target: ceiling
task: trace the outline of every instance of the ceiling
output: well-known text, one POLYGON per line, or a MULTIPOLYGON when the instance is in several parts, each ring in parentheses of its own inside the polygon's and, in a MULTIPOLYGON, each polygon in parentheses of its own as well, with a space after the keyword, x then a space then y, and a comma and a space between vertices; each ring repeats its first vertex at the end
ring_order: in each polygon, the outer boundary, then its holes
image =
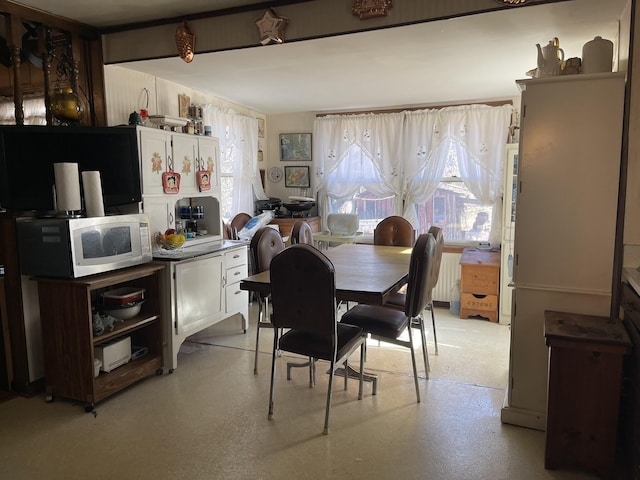
MULTIPOLYGON (((179 57, 126 63, 122 67, 144 72, 267 114, 313 111, 338 111, 468 102, 482 100, 510 99, 519 95, 515 82, 536 66, 537 42, 543 46, 557 36, 567 58, 581 56, 582 46, 597 35, 614 41, 618 39, 619 22, 628 0, 573 0, 562 2, 515 8, 452 19, 327 38, 196 55, 192 63, 186 65, 179 57)), ((185 2, 170 0, 112 0, 108 2, 87 2, 83 0, 21 0, 20 3, 98 27, 103 27, 214 10, 264 2, 236 0, 192 0, 185 2)))

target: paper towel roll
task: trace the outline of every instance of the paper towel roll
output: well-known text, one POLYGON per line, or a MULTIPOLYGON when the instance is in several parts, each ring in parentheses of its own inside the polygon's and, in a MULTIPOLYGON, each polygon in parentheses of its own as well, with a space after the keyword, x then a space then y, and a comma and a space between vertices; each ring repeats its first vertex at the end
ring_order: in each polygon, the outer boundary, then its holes
POLYGON ((56 192, 56 198, 57 210, 62 211, 77 211, 81 210, 81 201, 79 177, 78 163, 54 163, 54 172, 56 192))
POLYGON ((100 174, 100 171, 83 171, 81 174, 84 193, 84 198, 86 213, 86 217, 100 217, 104 216, 104 208, 100 174))

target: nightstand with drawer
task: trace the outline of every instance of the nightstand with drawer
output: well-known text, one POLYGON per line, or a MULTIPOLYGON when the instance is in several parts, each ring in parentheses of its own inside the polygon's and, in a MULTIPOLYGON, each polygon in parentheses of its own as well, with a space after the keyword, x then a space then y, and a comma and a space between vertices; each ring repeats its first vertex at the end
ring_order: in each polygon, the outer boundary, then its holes
POLYGON ((461 299, 460 318, 464 319, 473 316, 480 316, 488 319, 492 322, 498 322, 499 293, 500 277, 500 250, 485 250, 474 248, 465 248, 460 260, 461 270, 461 299))

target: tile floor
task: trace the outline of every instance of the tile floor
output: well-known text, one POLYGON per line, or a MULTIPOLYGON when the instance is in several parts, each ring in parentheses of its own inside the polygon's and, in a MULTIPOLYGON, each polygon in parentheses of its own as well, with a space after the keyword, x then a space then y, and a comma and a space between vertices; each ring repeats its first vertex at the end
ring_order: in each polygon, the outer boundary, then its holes
POLYGON ((309 389, 306 370, 293 370, 292 381, 286 381, 287 354, 278 360, 274 420, 267 420, 271 332, 262 328, 259 374, 253 375, 253 352, 256 312, 253 306, 249 333, 238 333, 236 319, 199 334, 183 345, 175 372, 145 380, 96 405, 95 416, 73 401, 61 399, 46 404, 42 395, 31 398, 18 397, 0 404, 0 479, 106 479, 468 479, 573 479, 594 477, 574 472, 544 470, 544 432, 500 424, 500 409, 504 401, 508 361, 509 327, 475 319, 460 320, 449 315, 448 310, 436 309, 440 355, 434 355, 433 338, 429 330, 431 377, 427 380, 419 362, 422 403, 416 403, 408 350, 370 341, 366 370, 379 374, 378 395, 372 396, 368 385, 363 400, 357 401, 357 382, 352 382, 345 393, 340 382, 335 383, 329 436, 322 435, 327 377, 319 370, 317 387, 309 389))

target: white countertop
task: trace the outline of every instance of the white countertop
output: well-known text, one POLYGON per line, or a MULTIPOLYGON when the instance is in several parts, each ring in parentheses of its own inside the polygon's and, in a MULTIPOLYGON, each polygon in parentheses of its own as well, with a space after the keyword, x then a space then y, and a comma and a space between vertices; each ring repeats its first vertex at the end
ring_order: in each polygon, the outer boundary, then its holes
POLYGON ((182 261, 205 255, 224 251, 232 248, 236 248, 240 246, 245 246, 249 245, 249 241, 237 240, 222 240, 196 244, 191 246, 187 244, 184 247, 174 250, 153 251, 153 259, 156 260, 182 261))

